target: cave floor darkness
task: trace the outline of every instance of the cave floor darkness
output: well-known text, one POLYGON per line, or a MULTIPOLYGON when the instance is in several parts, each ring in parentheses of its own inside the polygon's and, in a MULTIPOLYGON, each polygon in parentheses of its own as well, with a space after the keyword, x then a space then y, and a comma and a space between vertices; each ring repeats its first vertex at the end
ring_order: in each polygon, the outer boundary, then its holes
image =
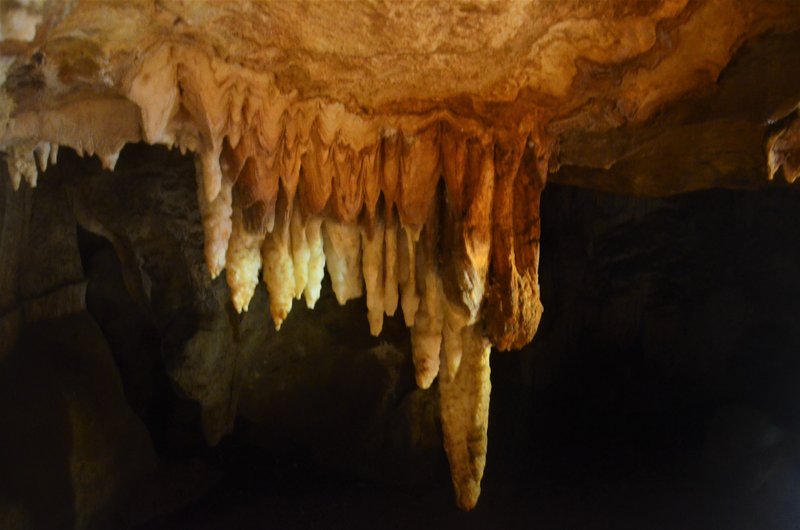
MULTIPOLYGON (((600 412, 592 406, 555 410, 519 391, 520 385, 494 386, 490 430, 490 449, 480 502, 471 513, 456 509, 445 461, 419 484, 393 484, 361 478, 314 464, 301 450, 275 458, 237 438, 224 440, 205 461, 217 480, 204 495, 174 512, 137 527, 141 530, 249 528, 313 529, 392 528, 521 528, 589 530, 622 529, 704 530, 709 529, 800 530, 800 463, 793 458, 776 467, 763 483, 753 484, 752 472, 735 463, 728 474, 710 469, 702 452, 708 416, 703 406, 654 412, 647 402, 627 401, 600 412)), ((493 376, 506 383, 519 378, 518 360, 514 353, 493 355, 493 376)), ((247 432, 247 426, 239 424, 236 432, 247 432)))
MULTIPOLYGON (((248 528, 346 529, 351 528, 486 528, 591 529, 800 529, 800 468, 795 461, 776 471, 766 484, 756 487, 725 480, 707 472, 689 415, 631 417, 628 410, 614 417, 597 417, 581 425, 580 432, 562 433, 580 439, 535 442, 536 431, 514 437, 521 418, 512 413, 517 396, 495 387, 489 457, 480 501, 474 510, 466 514, 455 507, 445 464, 428 481, 415 485, 394 485, 366 480, 318 467, 301 458, 267 459, 259 450, 223 442, 211 459, 220 471, 218 481, 200 498, 173 513, 136 527, 142 530, 248 528), (679 427, 675 438, 664 440, 664 424, 679 427)), ((515 370, 516 363, 495 356, 494 371, 515 370)))

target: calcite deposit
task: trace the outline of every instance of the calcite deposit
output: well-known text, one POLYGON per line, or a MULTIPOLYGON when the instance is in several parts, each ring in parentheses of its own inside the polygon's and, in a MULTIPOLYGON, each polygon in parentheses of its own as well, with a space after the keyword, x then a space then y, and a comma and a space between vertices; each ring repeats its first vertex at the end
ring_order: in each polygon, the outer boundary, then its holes
MULTIPOLYGON (((192 0, 81 1, 44 3, 18 1, 2 10, 0 56, 0 140, 12 186, 36 186, 38 177, 64 147, 98 158, 111 171, 126 143, 163 144, 195 157, 198 201, 204 229, 206 266, 212 278, 225 273, 235 311, 246 311, 257 288, 268 290, 271 323, 278 329, 301 297, 313 309, 326 269, 339 304, 366 295, 370 332, 380 335, 384 317, 400 310, 410 330, 417 384, 428 389, 437 379, 445 444, 459 506, 470 510, 478 499, 487 450, 490 350, 520 348, 532 340, 542 314, 537 273, 540 241, 539 200, 549 174, 562 165, 609 170, 617 160, 641 153, 616 141, 585 152, 573 147, 583 138, 648 137, 647 129, 672 102, 711 90, 737 50, 767 35, 795 35, 800 25, 800 11, 792 0, 518 1, 406 2, 199 2, 192 0)), ((782 172, 788 181, 798 178, 797 90, 789 91, 776 106, 788 104, 777 129, 764 132, 762 178, 782 172)), ((658 195, 688 189, 657 178, 634 181, 627 190, 658 195)), ((590 175, 578 184, 604 187, 590 175)))

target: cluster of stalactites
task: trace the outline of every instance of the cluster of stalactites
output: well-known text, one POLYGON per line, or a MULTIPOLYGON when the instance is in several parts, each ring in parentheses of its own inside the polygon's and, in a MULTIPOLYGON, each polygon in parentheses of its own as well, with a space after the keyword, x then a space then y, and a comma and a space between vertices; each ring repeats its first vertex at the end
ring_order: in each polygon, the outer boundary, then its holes
POLYGON ((444 439, 459 505, 470 509, 478 499, 487 446, 490 349, 520 347, 532 339, 541 314, 538 290, 539 199, 546 172, 547 150, 528 126, 504 135, 446 116, 412 117, 383 125, 348 113, 341 104, 298 100, 269 88, 271 80, 212 63, 201 54, 177 60, 173 49, 163 47, 126 85, 126 99, 100 98, 70 102, 61 110, 16 114, 7 138, 30 139, 6 144, 8 167, 15 187, 24 179, 35 186, 37 171, 56 159, 57 144, 38 141, 41 137, 99 157, 107 169, 113 169, 122 146, 132 140, 163 144, 195 153, 198 201, 204 229, 206 263, 213 278, 225 271, 235 309, 245 311, 262 277, 268 293, 271 317, 277 329, 288 316, 294 301, 302 298, 310 309, 318 301, 325 269, 340 305, 365 293, 370 330, 378 336, 385 316, 400 310, 410 329, 417 385, 427 389, 438 376, 444 439), (267 87, 255 96, 246 86, 267 87), (92 127, 75 127, 74 123, 90 123, 92 127))
MULTIPOLYGON (((267 156, 245 136, 234 146, 227 137, 218 156, 196 155, 198 200, 204 229, 206 263, 213 277, 225 271, 235 310, 245 311, 262 277, 269 295, 270 314, 277 330, 286 319, 295 300, 303 299, 310 309, 318 301, 326 267, 336 299, 341 304, 365 294, 371 334, 381 333, 384 315, 393 316, 399 308, 410 330, 417 385, 427 389, 438 375, 443 431, 459 505, 470 509, 477 501, 486 456, 489 389, 489 354, 493 341, 507 347, 525 334, 525 318, 538 320, 540 312, 536 274, 538 255, 538 199, 543 183, 537 146, 528 142, 489 142, 457 133, 450 124, 439 122, 414 135, 396 131, 381 135, 379 142, 358 152, 341 144, 323 145, 317 138, 299 152, 267 156), (533 309, 527 316, 514 313, 533 309)), ((35 187, 38 171, 55 162, 58 146, 42 142, 32 150, 9 150, 7 161, 14 188, 24 179, 35 187)), ((112 169, 117 156, 103 165, 112 169)))
POLYGON ((462 356, 462 334, 467 327, 480 328, 480 311, 484 298, 491 251, 491 220, 494 180, 493 148, 473 139, 454 142, 439 142, 445 125, 437 124, 415 138, 396 132, 382 137, 379 143, 358 153, 336 144, 329 147, 315 144, 286 166, 274 158, 269 166, 243 137, 235 147, 226 142, 219 161, 198 157, 198 195, 206 237, 206 261, 213 277, 225 270, 234 308, 245 311, 262 275, 269 294, 270 312, 277 330, 288 315, 294 301, 303 298, 310 309, 318 300, 326 267, 337 302, 343 304, 366 293, 370 332, 377 336, 382 330, 384 315, 393 316, 399 306, 412 335, 413 355, 419 387, 428 388, 440 372, 440 357, 446 363, 449 374, 457 374, 462 356), (219 178, 215 196, 206 195, 207 178, 219 178), (283 177, 294 170, 295 177, 283 177))
MULTIPOLYGON (((120 85, 125 97, 87 95, 84 99, 72 95, 57 106, 39 111, 16 110, 1 140, 15 188, 23 179, 34 186, 39 170, 55 159, 59 144, 100 158, 105 168, 113 170, 123 145, 142 140, 194 153, 197 161, 198 197, 206 235, 206 263, 213 278, 227 267, 236 309, 245 310, 262 268, 273 296, 272 316, 278 327, 292 306, 290 300, 302 294, 312 306, 326 259, 340 301, 367 293, 372 331, 380 331, 382 314, 392 314, 398 302, 409 325, 430 331, 417 337, 417 344, 430 344, 433 331, 455 325, 450 321, 482 322, 491 343, 499 349, 519 348, 531 340, 541 313, 537 286, 539 197, 544 181, 548 149, 533 123, 502 131, 443 112, 395 117, 366 117, 349 112, 343 105, 280 92, 269 74, 256 73, 213 60, 197 50, 171 45, 157 48, 120 85)), ((423 384, 436 374, 433 366, 421 369, 423 384)))
POLYGON ((243 136, 235 146, 225 141, 219 161, 198 156, 198 193, 206 236, 206 258, 213 275, 225 269, 234 307, 246 311, 261 274, 269 294, 271 316, 277 330, 290 312, 294 300, 302 299, 312 309, 319 297, 325 267, 338 303, 342 304, 365 293, 370 330, 374 336, 382 331, 384 315, 393 316, 399 307, 410 330, 417 385, 427 389, 438 375, 444 436, 459 504, 468 509, 477 501, 486 453, 488 415, 490 334, 496 323, 484 313, 489 310, 506 319, 497 335, 514 343, 517 321, 540 318, 536 272, 538 257, 538 199, 542 188, 541 159, 534 144, 524 141, 501 146, 458 134, 447 123, 437 123, 414 135, 395 132, 382 135, 379 142, 358 152, 341 144, 325 145, 317 140, 291 156, 264 156, 243 136), (208 185, 207 178, 219 178, 219 184, 208 185), (513 311, 530 311, 521 317, 513 311), (211 187, 217 195, 203 193, 211 187))
MULTIPOLYGON (((326 264, 335 295, 341 304, 366 292, 371 332, 379 335, 384 314, 392 316, 400 305, 407 325, 442 330, 441 307, 444 303, 443 262, 458 264, 448 268, 452 283, 470 282, 466 291, 455 284, 450 291, 454 316, 465 324, 476 322, 483 295, 489 259, 493 175, 492 151, 476 142, 471 145, 471 204, 464 208, 462 189, 454 185, 459 197, 442 190, 439 145, 394 133, 359 154, 338 145, 330 147, 318 146, 304 152, 294 178, 284 179, 285 167, 263 167, 256 152, 224 146, 220 163, 198 160, 198 195, 207 238, 206 257, 212 276, 217 276, 225 266, 236 310, 245 310, 258 281, 257 273, 262 267, 272 302, 271 313, 278 329, 291 306, 291 300, 303 297, 312 309, 319 295, 322 272, 326 264), (213 199, 202 192, 207 178, 220 178, 213 199), (283 279, 273 282, 265 277, 276 274, 283 279)), ((464 182, 453 167, 448 180, 464 182)))

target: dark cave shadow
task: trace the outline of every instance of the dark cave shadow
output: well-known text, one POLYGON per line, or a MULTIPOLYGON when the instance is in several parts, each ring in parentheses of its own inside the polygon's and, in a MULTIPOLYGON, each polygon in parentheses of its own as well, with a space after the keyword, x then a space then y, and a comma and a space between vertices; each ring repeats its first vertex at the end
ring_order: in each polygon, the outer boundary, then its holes
POLYGON ((17 346, 0 364, 0 503, 0 510, 11 509, 5 516, 12 520, 2 521, 4 515, 0 511, 0 523, 39 529, 60 529, 73 528, 75 523, 74 493, 71 479, 70 460, 72 449, 72 431, 66 394, 69 390, 60 374, 64 369, 63 359, 75 345, 65 338, 71 325, 68 318, 57 321, 27 326, 23 331, 17 346))

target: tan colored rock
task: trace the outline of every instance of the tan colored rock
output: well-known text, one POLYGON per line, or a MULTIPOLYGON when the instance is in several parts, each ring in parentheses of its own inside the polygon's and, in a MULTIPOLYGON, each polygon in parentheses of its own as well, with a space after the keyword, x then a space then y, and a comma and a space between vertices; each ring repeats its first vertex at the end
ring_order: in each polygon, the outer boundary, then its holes
POLYGON ((292 258, 292 250, 289 207, 285 202, 279 202, 279 213, 273 229, 265 238, 261 248, 263 267, 263 277, 270 299, 270 311, 275 328, 279 330, 283 322, 290 313, 295 295, 295 281, 294 264, 292 258))
POLYGON ((545 180, 546 170, 543 163, 547 157, 533 139, 524 137, 502 140, 495 145, 495 180, 493 208, 491 277, 485 313, 489 336, 492 343, 501 350, 522 347, 532 339, 541 318, 542 306, 539 298, 538 271, 540 226, 539 219, 539 203, 545 180))
POLYGON ((488 427, 489 397, 491 389, 489 357, 492 345, 473 327, 464 328, 462 337, 463 349, 463 358, 456 374, 447 374, 440 382, 439 389, 445 449, 448 455, 457 503, 460 507, 467 510, 474 507, 480 494, 480 485, 486 461, 488 440, 487 433, 488 427))

